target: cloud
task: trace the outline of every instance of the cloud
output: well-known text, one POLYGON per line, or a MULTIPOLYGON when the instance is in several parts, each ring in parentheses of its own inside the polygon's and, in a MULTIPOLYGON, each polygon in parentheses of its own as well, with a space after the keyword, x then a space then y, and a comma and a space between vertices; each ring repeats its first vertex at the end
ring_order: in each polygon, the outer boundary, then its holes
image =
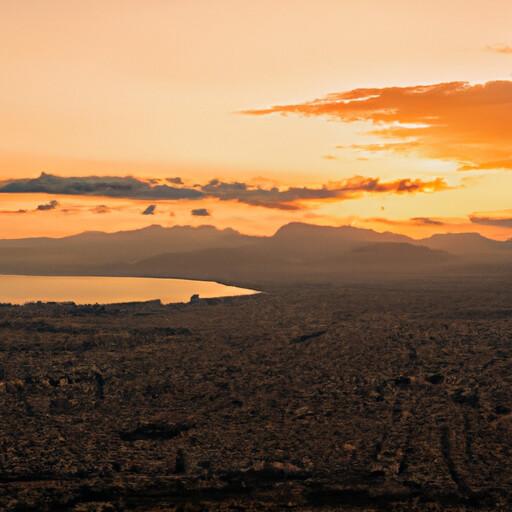
MULTIPOLYGON (((57 209, 60 205, 57 200, 52 200, 47 203, 40 204, 33 210, 24 209, 12 210, 4 210, 0 211, 0 214, 25 214, 33 212, 35 213, 37 212, 48 211, 57 209)), ((65 213, 69 211, 65 209, 61 211, 65 213)))
POLYGON ((51 200, 50 202, 43 204, 38 205, 36 209, 38 211, 47 211, 56 209, 59 205, 58 201, 56 200, 51 200))
POLYGON ((167 180, 166 181, 172 184, 182 185, 184 184, 183 180, 179 177, 174 177, 172 178, 167 178, 167 180))
POLYGON ((442 226, 446 224, 442 221, 435 219, 427 217, 415 217, 411 219, 411 223, 412 222, 418 225, 433 226, 442 226))
POLYGON ((374 126, 367 134, 378 136, 383 140, 383 144, 353 146, 366 151, 389 151, 418 154, 424 157, 456 161, 463 170, 477 170, 493 169, 497 162, 499 168, 512 169, 512 81, 494 81, 481 84, 471 84, 467 82, 454 82, 404 87, 364 88, 331 94, 309 102, 245 111, 248 115, 295 114, 312 117, 321 116, 346 122, 362 121, 370 123, 374 126))
MULTIPOLYGON (((0 214, 25 214, 33 212, 37 212, 55 210, 60 206, 58 200, 52 200, 47 203, 40 204, 33 210, 24 209, 12 210, 6 210, 0 211, 0 214)), ((67 212, 67 210, 62 210, 63 212, 67 212)))
POLYGON ((507 160, 493 161, 486 162, 479 164, 470 164, 462 165, 459 169, 463 171, 484 170, 512 170, 512 158, 507 160))
POLYGON ((196 216, 210 216, 210 212, 207 209, 203 208, 197 208, 199 209, 195 209, 191 210, 191 215, 196 216))
POLYGON ((498 217, 494 216, 484 216, 476 214, 473 214, 469 216, 470 221, 474 224, 490 226, 495 226, 499 227, 512 228, 512 212, 510 212, 510 216, 502 216, 498 217))
POLYGON ((151 204, 153 205, 149 205, 142 213, 142 215, 154 215, 155 211, 156 211, 157 205, 151 204))
POLYGON ((431 218, 427 217, 416 217, 405 220, 397 220, 381 217, 372 218, 366 219, 367 221, 392 226, 408 226, 423 227, 446 226, 448 225, 445 220, 431 218))
POLYGON ((0 214, 5 214, 9 215, 10 214, 24 214, 29 213, 29 210, 23 209, 19 209, 17 210, 4 210, 0 211, 0 214))
POLYGON ((292 187, 285 189, 274 187, 268 189, 252 186, 242 182, 227 183, 214 179, 200 189, 207 195, 222 200, 232 200, 255 206, 288 210, 298 210, 304 208, 303 203, 311 201, 346 200, 358 198, 366 194, 384 194, 388 193, 401 194, 411 194, 423 192, 435 192, 445 190, 449 188, 445 181, 439 178, 430 181, 403 179, 387 182, 383 182, 378 178, 370 178, 358 176, 337 182, 332 182, 317 188, 309 187, 292 187))
POLYGON ((506 54, 512 55, 512 46, 503 44, 498 44, 496 45, 491 45, 486 47, 487 50, 495 53, 506 54))
POLYGON ((91 213, 98 214, 106 214, 111 212, 112 210, 109 206, 105 205, 99 205, 94 207, 89 210, 91 213))
POLYGON ((197 199, 202 197, 201 192, 193 189, 181 187, 171 187, 167 185, 161 185, 131 177, 99 177, 95 176, 79 177, 63 177, 42 173, 38 178, 13 180, 0 184, 0 193, 43 193, 65 195, 94 196, 100 196, 116 198, 126 198, 160 200, 185 199, 197 199))
MULTIPOLYGON (((79 178, 52 176, 44 173, 38 178, 7 181, 0 185, 0 193, 30 193, 39 192, 65 195, 100 196, 131 199, 176 200, 195 200, 212 198, 224 201, 235 201, 249 205, 282 210, 297 210, 305 208, 305 204, 310 201, 339 201, 355 199, 367 194, 411 194, 443 191, 449 188, 446 182, 440 178, 428 181, 417 179, 403 179, 385 182, 379 178, 356 176, 337 182, 333 182, 315 187, 285 187, 253 185, 242 182, 226 182, 215 179, 203 185, 199 184, 194 189, 170 187, 163 185, 153 184, 131 177, 83 177, 79 178)), ((103 208, 93 213, 107 213, 103 208)))
POLYGON ((387 143, 361 144, 355 144, 348 146, 337 146, 337 148, 342 149, 354 149, 362 151, 370 152, 380 152, 391 151, 399 153, 407 153, 418 149, 421 145, 416 141, 408 141, 410 142, 387 143))

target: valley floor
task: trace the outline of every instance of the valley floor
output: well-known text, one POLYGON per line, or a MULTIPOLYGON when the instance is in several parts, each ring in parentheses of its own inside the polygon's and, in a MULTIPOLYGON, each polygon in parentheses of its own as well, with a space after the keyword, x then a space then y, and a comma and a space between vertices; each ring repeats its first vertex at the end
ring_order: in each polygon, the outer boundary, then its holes
POLYGON ((512 502, 512 288, 497 282, 477 285, 442 282, 285 287, 255 296, 182 305, 160 306, 156 304, 97 307, 47 305, 0 308, 0 509, 8 511, 90 511, 341 510, 373 511, 510 510, 512 502))

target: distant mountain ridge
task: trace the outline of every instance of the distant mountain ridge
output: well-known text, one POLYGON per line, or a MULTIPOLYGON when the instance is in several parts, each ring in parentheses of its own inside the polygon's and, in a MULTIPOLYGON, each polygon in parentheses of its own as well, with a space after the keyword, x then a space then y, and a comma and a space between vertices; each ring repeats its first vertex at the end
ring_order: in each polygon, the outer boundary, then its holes
POLYGON ((482 255, 511 249, 512 245, 509 241, 501 242, 484 237, 478 233, 455 233, 453 234, 437 234, 417 242, 423 245, 434 249, 445 250, 454 254, 463 255, 482 255))
POLYGON ((35 238, 8 240, 0 240, 0 272, 8 262, 13 263, 10 253, 18 258, 18 267, 23 264, 40 266, 44 263, 50 264, 96 265, 107 264, 116 262, 123 263, 133 262, 165 252, 186 252, 217 247, 239 247, 251 242, 253 238, 239 233, 231 229, 219 230, 212 226, 202 226, 198 227, 178 226, 169 228, 153 225, 142 229, 110 233, 100 232, 86 232, 62 238, 35 238))
POLYGON ((197 278, 241 282, 268 279, 275 281, 321 279, 328 281, 332 276, 403 274, 446 272, 467 265, 512 265, 512 243, 492 240, 475 233, 441 234, 420 240, 389 232, 382 233, 350 226, 332 227, 296 222, 284 225, 271 236, 248 236, 229 228, 220 230, 212 226, 176 226, 168 228, 152 225, 142 229, 108 233, 93 231, 61 238, 32 238, 12 240, 0 240, 0 273, 27 274, 83 274, 159 276, 197 278))

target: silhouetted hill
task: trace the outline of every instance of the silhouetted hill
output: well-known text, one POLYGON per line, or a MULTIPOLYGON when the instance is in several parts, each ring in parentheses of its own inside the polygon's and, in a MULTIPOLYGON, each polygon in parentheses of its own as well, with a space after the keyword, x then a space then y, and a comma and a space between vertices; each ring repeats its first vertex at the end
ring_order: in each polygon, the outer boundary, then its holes
POLYGON ((394 243, 384 242, 382 243, 376 243, 357 248, 350 254, 356 263, 360 265, 368 264, 385 268, 404 268, 404 266, 415 268, 419 266, 452 263, 456 262, 457 258, 445 251, 435 250, 426 247, 414 245, 407 243, 394 243))
POLYGON ((347 226, 337 227, 319 226, 302 223, 291 223, 281 227, 272 237, 257 237, 244 235, 232 229, 219 230, 211 226, 192 227, 182 226, 167 228, 152 226, 142 229, 114 233, 88 232, 59 239, 39 238, 0 241, 0 272, 17 274, 86 274, 160 276, 210 279, 234 282, 279 281, 328 281, 336 276, 359 277, 392 274, 422 274, 493 269, 500 272, 506 271, 512 262, 512 244, 488 239, 474 233, 438 235, 419 241, 402 235, 347 226))
POLYGON ((410 238, 405 236, 388 232, 381 233, 368 229, 357 228, 349 226, 334 227, 313 225, 302 223, 289 223, 278 229, 271 239, 275 245, 279 244, 300 249, 303 249, 305 245, 326 248, 330 250, 335 247, 344 249, 365 242, 412 242, 410 238))
POLYGON ((328 241, 332 242, 335 239, 357 242, 410 242, 412 239, 406 236, 389 232, 380 233, 370 229, 358 228, 350 226, 342 226, 338 227, 314 225, 305 223, 293 222, 285 225, 278 229, 272 238, 275 240, 298 241, 304 243, 305 239, 315 242, 321 241, 325 242, 328 241))
MULTIPOLYGON (((163 254, 122 267, 121 272, 126 275, 150 276, 154 277, 161 276, 168 277, 191 278, 209 280, 218 280, 226 282, 241 282, 279 279, 284 274, 288 275, 291 271, 296 272, 297 262, 291 261, 285 257, 268 252, 264 244, 247 247, 216 249, 210 249, 185 253, 171 253, 163 254)), ((118 272, 119 268, 114 267, 112 272, 118 272)))
POLYGON ((282 247, 277 251, 268 241, 246 247, 230 249, 216 249, 177 254, 164 254, 123 267, 122 272, 127 275, 180 277, 219 280, 232 283, 281 282, 324 282, 336 277, 364 279, 371 276, 381 277, 388 273, 396 274, 410 274, 429 272, 457 262, 457 257, 444 252, 410 244, 386 242, 360 245, 353 249, 340 251, 334 257, 335 251, 323 252, 316 252, 307 247, 297 252, 282 247))
POLYGON ((217 248, 239 247, 254 242, 254 237, 243 235, 232 229, 219 230, 212 226, 191 227, 187 226, 179 226, 168 228, 155 225, 142 229, 112 233, 96 232, 87 232, 64 238, 35 238, 0 241, 0 271, 33 273, 31 269, 47 269, 57 272, 60 265, 70 268, 74 267, 78 269, 87 266, 95 266, 116 263, 129 263, 167 252, 175 253, 217 248))
POLYGON ((453 234, 436 234, 429 238, 421 240, 417 243, 433 249, 446 251, 456 255, 476 257, 487 255, 501 255, 510 249, 510 244, 486 238, 478 233, 457 233, 453 234))

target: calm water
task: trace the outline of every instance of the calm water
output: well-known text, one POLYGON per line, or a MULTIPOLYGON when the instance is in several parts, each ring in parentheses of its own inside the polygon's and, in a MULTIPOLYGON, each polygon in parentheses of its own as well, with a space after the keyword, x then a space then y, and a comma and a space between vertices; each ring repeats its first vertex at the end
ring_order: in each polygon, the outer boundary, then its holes
POLYGON ((27 302, 40 301, 52 301, 61 302, 72 301, 78 304, 113 303, 160 299, 163 303, 180 302, 188 302, 193 294, 199 294, 201 298, 247 295, 255 292, 251 290, 228 286, 213 282, 171 279, 113 277, 92 277, 26 276, 0 275, 0 303, 22 304, 27 302))

